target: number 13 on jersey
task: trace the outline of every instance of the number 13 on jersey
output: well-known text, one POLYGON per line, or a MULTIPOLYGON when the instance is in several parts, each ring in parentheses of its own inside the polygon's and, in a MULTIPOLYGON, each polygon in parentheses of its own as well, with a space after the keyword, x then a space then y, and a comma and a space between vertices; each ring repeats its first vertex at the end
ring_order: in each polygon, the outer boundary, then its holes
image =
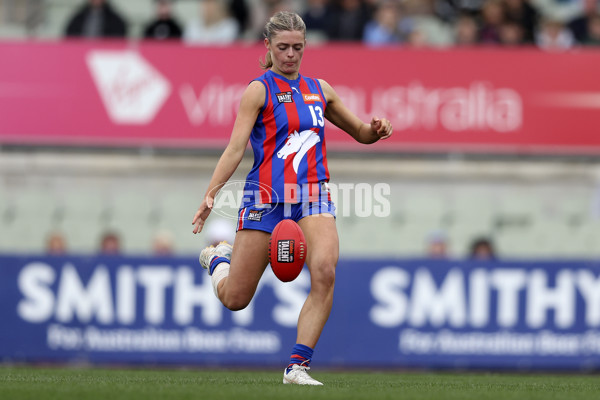
POLYGON ((322 108, 319 106, 314 106, 310 105, 307 107, 309 107, 313 121, 313 125, 316 127, 318 126, 323 127, 324 125, 324 121, 322 108))

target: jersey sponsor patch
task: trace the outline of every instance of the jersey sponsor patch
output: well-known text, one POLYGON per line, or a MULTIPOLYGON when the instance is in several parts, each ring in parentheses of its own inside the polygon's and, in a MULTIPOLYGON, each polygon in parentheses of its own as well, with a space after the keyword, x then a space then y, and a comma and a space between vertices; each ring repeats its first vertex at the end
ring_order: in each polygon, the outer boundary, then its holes
POLYGON ((264 210, 249 210, 249 212, 247 216, 247 220, 252 221, 260 222, 262 219, 262 217, 264 210))
POLYGON ((291 91, 286 91, 288 92, 284 92, 278 93, 276 94, 278 102, 281 103, 291 103, 293 102, 292 93, 291 91))
POLYGON ((303 98, 305 103, 308 103, 321 102, 321 98, 319 94, 314 93, 310 93, 308 94, 303 94, 303 98))

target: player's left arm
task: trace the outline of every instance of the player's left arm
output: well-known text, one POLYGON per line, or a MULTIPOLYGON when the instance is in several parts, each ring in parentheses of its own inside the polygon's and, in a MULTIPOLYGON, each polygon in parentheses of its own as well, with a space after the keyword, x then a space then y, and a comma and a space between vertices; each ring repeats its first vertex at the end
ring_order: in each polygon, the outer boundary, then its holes
POLYGON ((326 98, 327 106, 325 110, 325 117, 336 126, 351 135, 357 141, 364 144, 370 144, 382 139, 386 139, 391 136, 393 130, 390 121, 384 118, 379 118, 374 116, 369 124, 365 123, 345 106, 335 91, 326 81, 319 79, 323 92, 326 98))

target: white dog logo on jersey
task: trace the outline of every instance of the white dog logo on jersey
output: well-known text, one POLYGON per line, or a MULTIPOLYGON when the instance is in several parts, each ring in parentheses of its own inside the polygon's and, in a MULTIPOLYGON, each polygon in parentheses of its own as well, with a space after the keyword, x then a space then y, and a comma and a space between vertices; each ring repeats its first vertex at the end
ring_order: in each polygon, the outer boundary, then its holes
POLYGON ((301 161, 307 152, 318 143, 320 142, 320 138, 318 134, 311 130, 305 130, 299 133, 295 131, 288 136, 287 140, 282 149, 277 152, 277 158, 285 159, 290 155, 295 153, 293 161, 293 167, 295 172, 298 173, 298 168, 301 161))

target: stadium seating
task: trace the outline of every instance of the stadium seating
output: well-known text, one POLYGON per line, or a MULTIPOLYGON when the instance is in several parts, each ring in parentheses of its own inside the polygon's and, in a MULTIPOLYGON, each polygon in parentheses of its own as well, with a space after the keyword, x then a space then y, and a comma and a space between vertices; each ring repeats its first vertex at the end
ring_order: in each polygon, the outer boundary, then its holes
MULTIPOLYGON (((347 204, 337 197, 337 221, 342 255, 359 255, 412 257, 423 256, 427 238, 433 231, 442 230, 448 235, 450 256, 466 257, 472 239, 482 235, 490 237, 494 241, 500 256, 508 258, 584 258, 600 256, 600 221, 594 213, 595 191, 589 184, 557 181, 553 183, 505 181, 489 182, 458 180, 450 185, 442 179, 433 179, 420 183, 397 176, 390 179, 390 214, 378 217, 370 209, 367 216, 356 212, 357 202, 353 194, 347 204)), ((14 170, 0 173, 0 218, 2 225, 0 232, 0 252, 42 252, 48 233, 56 229, 65 235, 70 250, 77 253, 97 252, 100 235, 109 230, 121 235, 124 252, 131 254, 149 254, 154 236, 159 232, 169 232, 173 235, 175 251, 180 254, 196 254, 205 244, 205 235, 191 235, 191 220, 210 177, 210 170, 193 173, 170 172, 164 176, 154 173, 132 172, 128 174, 82 171, 78 177, 64 171, 41 178, 25 173, 15 175, 14 170)), ((368 174, 361 176, 339 173, 337 182, 363 182, 373 185, 382 179, 368 174)))
MULTIPOLYGON (((85 0, 53 0, 44 2, 41 12, 43 17, 39 27, 35 33, 41 38, 54 39, 63 37, 66 24, 75 11, 85 0)), ((154 0, 130 0, 126 1, 112 1, 113 6, 128 22, 128 36, 132 38, 138 38, 142 36, 143 26, 152 19, 155 7, 154 0)), ((189 20, 200 14, 197 0, 179 0, 174 3, 174 13, 183 25, 189 20)), ((24 21, 13 21, 9 23, 0 24, 0 38, 26 38, 28 34, 24 21)))

